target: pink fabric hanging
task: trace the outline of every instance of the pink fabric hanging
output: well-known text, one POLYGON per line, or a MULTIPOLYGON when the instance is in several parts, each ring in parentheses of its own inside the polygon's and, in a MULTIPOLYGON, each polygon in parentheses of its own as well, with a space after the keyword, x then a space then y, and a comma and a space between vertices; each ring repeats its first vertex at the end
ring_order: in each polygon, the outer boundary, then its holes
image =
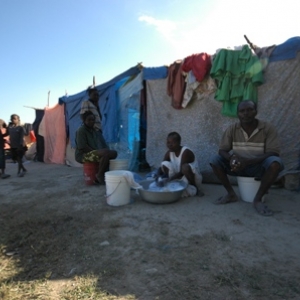
POLYGON ((45 113, 42 121, 40 126, 44 129, 42 131, 44 138, 44 143, 45 147, 44 156, 44 162, 47 163, 61 164, 65 164, 66 144, 66 131, 64 111, 64 106, 57 104, 51 108, 45 108, 45 113))

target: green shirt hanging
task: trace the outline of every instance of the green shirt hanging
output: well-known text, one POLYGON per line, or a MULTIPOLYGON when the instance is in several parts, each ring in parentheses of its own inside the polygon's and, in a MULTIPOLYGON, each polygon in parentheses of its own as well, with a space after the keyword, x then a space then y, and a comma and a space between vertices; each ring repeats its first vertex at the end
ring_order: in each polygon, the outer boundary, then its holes
POLYGON ((222 114, 227 116, 236 117, 237 115, 237 105, 243 100, 252 100, 257 103, 257 87, 263 83, 263 79, 262 66, 257 56, 253 55, 248 45, 244 45, 242 50, 234 50, 224 49, 220 50, 213 61, 212 67, 210 73, 211 77, 217 80, 218 87, 215 95, 215 99, 223 102, 222 114))

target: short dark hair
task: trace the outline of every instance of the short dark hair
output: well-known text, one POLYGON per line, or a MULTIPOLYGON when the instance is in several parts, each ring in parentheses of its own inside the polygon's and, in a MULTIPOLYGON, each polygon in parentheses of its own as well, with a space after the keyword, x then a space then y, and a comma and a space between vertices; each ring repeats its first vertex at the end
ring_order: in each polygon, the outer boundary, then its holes
POLYGON ((19 115, 15 114, 12 114, 10 118, 11 122, 13 118, 16 117, 20 120, 20 119, 19 115))
POLYGON ((81 117, 84 123, 85 121, 86 120, 88 116, 92 115, 95 116, 93 113, 94 112, 89 111, 85 111, 82 115, 81 113, 81 117))
POLYGON ((179 133, 175 132, 172 132, 168 134, 168 138, 171 138, 177 140, 180 144, 181 142, 181 137, 179 133))
POLYGON ((243 100, 238 104, 237 109, 237 113, 239 110, 239 108, 241 104, 246 102, 254 104, 253 105, 255 110, 257 111, 257 106, 256 102, 255 102, 252 100, 243 100))

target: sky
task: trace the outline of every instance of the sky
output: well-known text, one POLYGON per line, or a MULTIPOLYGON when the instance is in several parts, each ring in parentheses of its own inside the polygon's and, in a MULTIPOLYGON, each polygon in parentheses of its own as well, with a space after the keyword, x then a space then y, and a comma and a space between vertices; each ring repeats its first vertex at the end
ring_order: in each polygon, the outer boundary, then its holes
POLYGON ((254 0, 250 1, 240 0, 32 0, 0 0, 0 118, 8 122, 11 114, 19 114, 23 123, 32 123, 35 118, 35 110, 29 107, 44 109, 48 104, 52 107, 58 103, 58 98, 66 94, 71 95, 79 93, 92 84, 94 75, 97 85, 104 83, 140 62, 146 67, 157 67, 171 64, 178 59, 183 59, 192 54, 204 52, 214 54, 216 49, 238 46, 246 43, 244 33, 255 44, 261 47, 282 43, 293 36, 300 36, 299 0, 254 0))

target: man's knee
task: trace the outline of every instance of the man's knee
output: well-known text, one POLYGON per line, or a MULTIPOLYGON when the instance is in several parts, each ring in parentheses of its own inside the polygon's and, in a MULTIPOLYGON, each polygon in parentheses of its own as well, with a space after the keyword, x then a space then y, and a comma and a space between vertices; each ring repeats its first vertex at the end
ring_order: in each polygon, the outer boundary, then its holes
POLYGON ((283 164, 281 158, 276 156, 270 156, 263 162, 263 166, 265 169, 266 170, 270 170, 274 172, 279 172, 283 170, 283 164))
POLYGON ((224 169, 224 158, 221 156, 219 155, 215 155, 211 158, 209 163, 212 168, 215 167, 219 168, 220 169, 224 169))
POLYGON ((276 162, 272 162, 269 167, 268 169, 275 173, 279 173, 281 169, 281 166, 279 162, 275 161, 276 162))
POLYGON ((117 151, 113 150, 108 150, 110 151, 109 154, 109 155, 111 159, 115 159, 116 158, 118 154, 117 151))
POLYGON ((186 163, 182 165, 181 168, 181 173, 185 175, 186 174, 192 173, 192 171, 191 166, 187 163, 186 163))
POLYGON ((167 166, 163 165, 161 167, 161 172, 162 170, 163 174, 168 174, 169 172, 169 168, 167 166))

